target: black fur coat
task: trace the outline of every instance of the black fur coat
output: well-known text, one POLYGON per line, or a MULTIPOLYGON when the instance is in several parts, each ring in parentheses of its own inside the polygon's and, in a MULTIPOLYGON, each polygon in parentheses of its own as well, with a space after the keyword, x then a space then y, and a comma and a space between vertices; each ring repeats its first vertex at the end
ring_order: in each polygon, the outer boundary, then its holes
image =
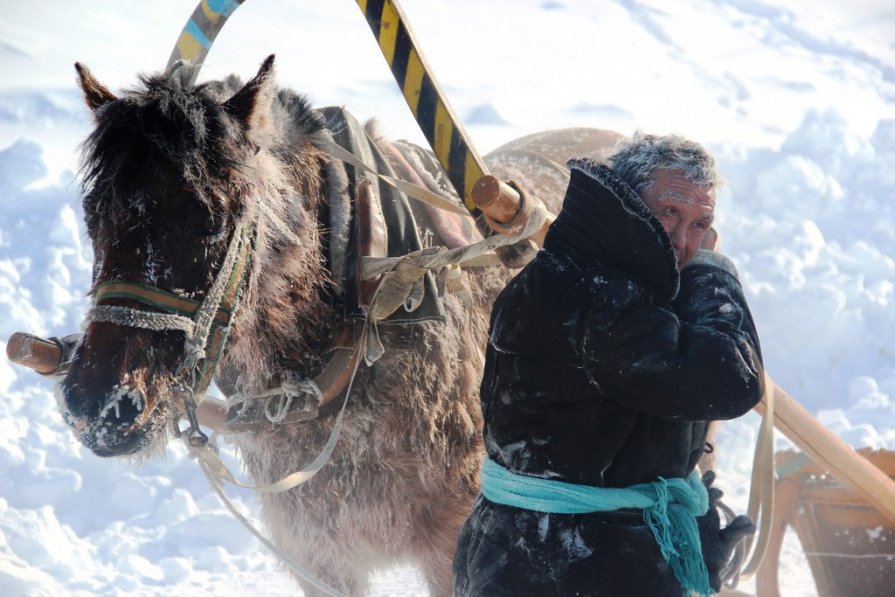
MULTIPOLYGON (((522 474, 596 486, 620 487, 690 474, 703 453, 708 421, 742 416, 760 400, 763 378, 758 336, 733 265, 722 255, 701 251, 679 274, 669 239, 641 199, 606 167, 587 161, 572 161, 572 175, 563 208, 537 257, 507 286, 494 305, 481 394, 488 456, 508 469, 522 474)), ((494 504, 480 497, 462 532, 455 562, 457 595, 682 595, 682 591, 638 511, 576 515, 546 514, 494 504)), ((713 584, 733 536, 725 537, 713 508, 699 522, 705 556, 713 584)))

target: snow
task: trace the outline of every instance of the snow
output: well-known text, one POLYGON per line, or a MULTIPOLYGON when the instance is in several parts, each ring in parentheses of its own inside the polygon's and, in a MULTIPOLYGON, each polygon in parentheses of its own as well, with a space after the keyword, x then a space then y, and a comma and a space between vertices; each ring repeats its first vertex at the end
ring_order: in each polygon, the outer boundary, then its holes
MULTIPOLYGON (((895 4, 883 1, 690 0, 672 3, 657 0, 453 1, 402 0, 403 7, 445 92, 480 150, 487 151, 518 136, 554 127, 595 126, 621 131, 677 132, 706 143, 719 159, 728 186, 719 199, 717 220, 724 250, 737 265, 760 331, 765 361, 774 380, 853 446, 895 449, 895 226, 895 4)), ((0 360, 0 593, 6 595, 168 594, 294 594, 298 589, 260 545, 226 511, 179 444, 143 464, 99 459, 78 444, 61 420, 49 380, 0 360)), ((135 74, 161 69, 196 0, 161 0, 151 3, 4 1, 0 48, 0 344, 16 330, 63 336, 80 329, 93 260, 81 223, 77 176, 77 148, 92 124, 74 82, 73 61, 83 62, 113 91, 135 84, 135 74)), ((358 9, 349 2, 250 1, 238 10, 221 33, 201 75, 204 80, 234 72, 249 78, 266 55, 276 52, 279 82, 308 93, 315 105, 343 104, 361 119, 377 116, 385 133, 425 144, 358 9)), ((736 510, 744 511, 758 417, 752 414, 722 427, 718 444, 719 484, 736 510)), ((784 596, 817 594, 797 542, 790 536, 784 545, 781 580, 784 596)), ((374 595, 425 595, 420 573, 407 567, 377 573, 374 595)), ((255 517, 259 505, 250 492, 231 491, 238 508, 255 517)))

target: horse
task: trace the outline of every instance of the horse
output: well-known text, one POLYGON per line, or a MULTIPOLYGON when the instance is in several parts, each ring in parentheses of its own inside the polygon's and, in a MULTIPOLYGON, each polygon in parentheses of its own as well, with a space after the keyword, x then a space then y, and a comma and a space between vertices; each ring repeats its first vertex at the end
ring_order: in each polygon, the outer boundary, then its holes
MULTIPOLYGON (((433 596, 451 594, 455 540, 476 496, 484 447, 478 389, 492 301, 514 272, 508 267, 472 267, 447 280, 427 273, 374 328, 366 316, 385 276, 362 278, 359 258, 458 245, 480 236, 471 218, 443 216, 390 190, 376 178, 331 156, 334 139, 355 147, 367 162, 450 196, 453 191, 429 153, 407 143, 391 143, 369 126, 358 133, 355 121, 341 109, 314 109, 303 95, 276 86, 272 55, 247 83, 235 77, 193 85, 186 65, 140 78, 139 85, 116 96, 85 67, 76 63, 81 88, 96 125, 82 147, 83 212, 95 259, 92 291, 94 304, 61 384, 60 409, 79 441, 101 457, 147 458, 164 450, 169 431, 190 415, 212 376, 226 397, 233 440, 248 473, 257 484, 272 483, 302 468, 324 450, 338 421, 341 433, 327 463, 307 482, 287 491, 260 493, 261 517, 275 545, 335 590, 354 595, 366 593, 369 573, 404 561, 418 564, 433 596), (336 369, 328 388, 321 380, 336 369)), ((606 153, 619 136, 607 131, 577 129, 513 142, 490 156, 494 171, 551 200, 554 212, 569 176, 561 162, 574 153, 606 153)), ((318 595, 319 587, 296 575, 306 595, 318 595)))

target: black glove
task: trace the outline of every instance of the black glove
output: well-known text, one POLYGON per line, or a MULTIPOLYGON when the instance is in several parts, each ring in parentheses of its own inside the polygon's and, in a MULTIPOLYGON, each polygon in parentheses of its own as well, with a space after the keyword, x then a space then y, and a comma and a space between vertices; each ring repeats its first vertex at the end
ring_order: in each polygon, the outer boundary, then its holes
POLYGON ((718 503, 723 495, 722 491, 712 485, 715 479, 715 472, 708 471, 702 476, 702 481, 708 491, 709 501, 709 508, 706 514, 697 519, 700 535, 703 556, 708 570, 710 583, 715 592, 720 591, 722 585, 733 570, 729 570, 729 564, 737 547, 741 541, 755 533, 755 526, 749 517, 744 515, 735 516, 722 530, 718 508, 718 503))

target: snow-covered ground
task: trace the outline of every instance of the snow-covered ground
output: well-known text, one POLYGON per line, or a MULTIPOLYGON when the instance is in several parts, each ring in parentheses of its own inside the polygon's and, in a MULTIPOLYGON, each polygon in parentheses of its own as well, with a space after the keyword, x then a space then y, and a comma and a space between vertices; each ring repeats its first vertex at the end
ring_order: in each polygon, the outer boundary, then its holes
MULTIPOLYGON (((895 4, 885 1, 690 0, 671 3, 658 0, 403 0, 402 4, 443 87, 480 150, 487 151, 515 137, 549 127, 594 126, 621 131, 678 132, 705 142, 718 156, 729 185, 719 200, 718 222, 725 250, 739 267, 760 330, 766 364, 773 378, 852 446, 895 447, 895 226, 895 4)), ((0 360, 0 595, 119 594, 293 594, 298 588, 225 510, 180 446, 138 468, 126 462, 101 460, 79 446, 61 422, 48 380, 0 360)), ((112 90, 133 85, 136 73, 161 69, 196 0, 115 3, 102 1, 2 0, 0 27, 0 344, 17 329, 58 336, 78 330, 85 308, 92 258, 80 219, 76 148, 91 123, 74 82, 73 62, 82 61, 112 90)), ((232 16, 207 60, 202 79, 234 72, 249 78, 266 55, 276 53, 280 83, 307 92, 316 105, 344 104, 360 118, 378 117, 386 133, 424 143, 354 2, 250 0, 232 16)), ((720 483, 735 507, 744 509, 757 416, 750 415, 723 428, 719 448, 720 483)), ((785 596, 816 593, 796 541, 786 540, 781 579, 785 596)), ((414 569, 383 570, 373 587, 376 595, 425 595, 425 588, 414 569)), ((252 494, 233 492, 247 513, 258 511, 252 494)))

